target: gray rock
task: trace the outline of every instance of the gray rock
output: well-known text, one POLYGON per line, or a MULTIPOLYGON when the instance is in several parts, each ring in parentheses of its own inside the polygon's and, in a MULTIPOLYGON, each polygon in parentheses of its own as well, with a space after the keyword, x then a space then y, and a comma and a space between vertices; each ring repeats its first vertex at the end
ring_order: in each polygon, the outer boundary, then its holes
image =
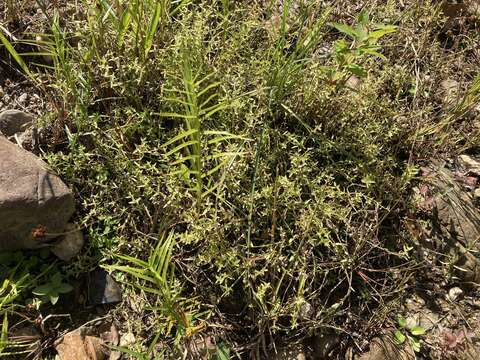
POLYGON ((463 290, 458 287, 454 287, 449 290, 447 297, 448 300, 454 302, 460 297, 463 295, 463 290))
POLYGON ((73 194, 60 178, 53 173, 43 161, 12 143, 0 135, 0 250, 29 249, 41 247, 63 232, 68 221, 74 211, 74 201, 73 194))
POLYGON ((84 244, 84 238, 81 230, 80 230, 73 224, 67 224, 65 230, 65 234, 61 236, 58 242, 52 247, 51 251, 60 259, 64 261, 69 261, 79 253, 82 248, 84 244))
POLYGON ((340 343, 341 338, 339 335, 331 333, 324 333, 316 335, 313 339, 314 359, 319 360, 324 360, 332 358, 329 355, 332 350, 340 343))
POLYGON ((480 250, 480 213, 476 207, 474 201, 472 194, 464 191, 456 181, 455 175, 452 171, 437 163, 429 165, 429 172, 425 179, 429 186, 432 195, 431 199, 434 207, 433 213, 439 237, 439 241, 437 244, 437 251, 456 259, 455 268, 457 276, 464 281, 480 283, 480 261, 474 254, 480 250))
POLYGON ((121 290, 119 286, 111 276, 104 270, 98 270, 90 273, 88 281, 88 299, 90 305, 103 305, 116 303, 122 301, 122 294, 121 290))
POLYGON ((33 122, 33 116, 22 111, 16 110, 6 110, 0 113, 0 133, 8 137, 13 136, 18 133, 25 131, 33 122))
POLYGON ((480 176, 480 162, 467 155, 459 155, 458 160, 459 164, 465 169, 466 173, 471 174, 476 176, 480 176))
POLYGON ((373 339, 371 342, 369 351, 365 353, 358 357, 358 360, 413 360, 416 358, 414 353, 411 347, 406 344, 402 346, 396 345, 391 337, 387 336, 383 336, 373 339))
POLYGON ((459 243, 466 248, 480 250, 480 245, 478 241, 480 238, 480 214, 473 201, 473 196, 469 193, 463 190, 456 180, 453 172, 439 164, 430 166, 431 171, 426 179, 430 186, 432 191, 435 208, 435 214, 439 222, 440 227, 444 234, 450 237, 453 242, 459 243))

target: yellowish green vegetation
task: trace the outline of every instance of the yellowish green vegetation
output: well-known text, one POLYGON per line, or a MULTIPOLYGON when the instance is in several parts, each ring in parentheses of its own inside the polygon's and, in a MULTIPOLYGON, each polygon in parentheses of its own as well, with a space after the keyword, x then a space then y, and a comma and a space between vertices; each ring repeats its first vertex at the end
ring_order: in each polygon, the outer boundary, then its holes
MULTIPOLYGON (((34 54, 16 54, 17 45, 6 48, 33 83, 44 90, 54 110, 43 119, 51 134, 43 156, 77 193, 77 222, 85 231, 89 243, 77 260, 55 269, 71 280, 101 264, 124 286, 124 301, 111 312, 124 328, 135 333, 137 341, 128 351, 138 357, 179 358, 181 353, 197 359, 191 344, 200 336, 210 336, 218 346, 211 359, 261 357, 274 343, 306 338, 318 332, 336 332, 344 337, 339 353, 357 336, 369 336, 395 321, 395 307, 409 288, 421 264, 403 220, 412 214, 411 190, 423 160, 478 147, 478 124, 472 120, 472 108, 479 99, 478 54, 479 35, 475 25, 464 24, 460 35, 434 1, 420 1, 255 1, 83 0, 72 16, 49 10, 42 40, 29 41, 34 54), (440 95, 440 82, 450 76, 462 84, 456 105, 445 105, 440 95)), ((21 309, 34 288, 45 282, 17 277, 8 297, 0 288, 0 313, 13 321, 16 290, 21 309)))

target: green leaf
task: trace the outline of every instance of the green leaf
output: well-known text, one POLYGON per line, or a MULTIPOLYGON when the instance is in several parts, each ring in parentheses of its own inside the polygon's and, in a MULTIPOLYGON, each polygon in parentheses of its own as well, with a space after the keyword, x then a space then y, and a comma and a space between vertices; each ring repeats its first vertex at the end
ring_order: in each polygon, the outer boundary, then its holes
POLYGON ((385 61, 388 59, 382 54, 377 51, 376 52, 377 47, 369 47, 367 48, 363 48, 359 49, 360 52, 364 54, 368 54, 379 58, 385 61))
POLYGON ((48 294, 52 291, 52 287, 51 284, 45 284, 35 288, 32 292, 34 295, 43 296, 47 295, 48 294))
POLYGON ((407 323, 405 318, 399 315, 397 318, 397 322, 398 324, 401 328, 405 328, 407 323))
POLYGON ((363 67, 357 64, 350 64, 345 68, 353 74, 358 76, 359 77, 366 77, 367 73, 363 67))
POLYGON ((14 59, 22 69, 29 77, 33 79, 33 75, 30 71, 28 67, 21 56, 19 55, 12 45, 8 40, 3 34, 4 33, 0 32, 0 40, 14 59))
POLYGON ((60 295, 56 292, 53 292, 49 294, 49 299, 52 305, 54 305, 58 302, 59 296, 60 295))
POLYGON ((377 29, 369 33, 369 38, 375 40, 377 40, 390 33, 396 32, 397 28, 396 26, 388 25, 384 25, 386 26, 380 25, 382 26, 377 26, 377 29))
POLYGON ((73 286, 70 286, 72 285, 65 283, 63 283, 55 289, 61 294, 67 293, 73 290, 73 286))
POLYGON ((415 326, 411 328, 410 331, 412 335, 417 336, 422 335, 426 333, 426 331, 423 327, 419 326, 415 326))
POLYGON ((162 2, 156 2, 156 4, 154 14, 152 19, 151 20, 148 32, 145 40, 144 49, 144 56, 147 57, 153 43, 153 40, 159 24, 162 13, 162 2))
POLYGON ((335 23, 331 23, 330 25, 340 32, 345 34, 353 38, 354 39, 356 39, 357 35, 357 34, 353 27, 350 26, 345 24, 335 23))
POLYGON ((119 26, 117 41, 118 46, 121 47, 123 44, 124 39, 127 31, 130 25, 132 17, 132 15, 129 7, 127 7, 127 9, 123 12, 119 26))
POLYGON ((358 22, 363 25, 367 25, 369 22, 369 15, 368 11, 364 10, 362 11, 361 11, 358 17, 358 22))
POLYGON ((51 284, 56 287, 57 286, 59 286, 62 282, 62 277, 60 273, 58 272, 56 272, 51 278, 51 284))
POLYGON ((421 348, 421 344, 419 340, 415 338, 410 338, 411 343, 413 351, 416 352, 420 352, 421 348))
POLYGON ((217 345, 217 353, 210 359, 215 360, 229 360, 230 358, 230 350, 228 346, 223 342, 221 342, 221 343, 217 345))
POLYGON ((394 339, 397 344, 400 345, 404 343, 406 339, 406 337, 400 330, 396 330, 394 334, 395 338, 394 339))

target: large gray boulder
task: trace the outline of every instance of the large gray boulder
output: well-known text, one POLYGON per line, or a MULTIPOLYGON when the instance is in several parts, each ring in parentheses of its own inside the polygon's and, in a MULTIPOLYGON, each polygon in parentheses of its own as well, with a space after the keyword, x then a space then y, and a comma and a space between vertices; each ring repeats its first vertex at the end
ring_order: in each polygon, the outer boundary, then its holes
POLYGON ((66 226, 67 222, 74 212, 74 201, 73 194, 60 178, 53 173, 43 161, 9 141, 4 137, 0 135, 0 250, 31 249, 44 246, 62 233, 66 226))

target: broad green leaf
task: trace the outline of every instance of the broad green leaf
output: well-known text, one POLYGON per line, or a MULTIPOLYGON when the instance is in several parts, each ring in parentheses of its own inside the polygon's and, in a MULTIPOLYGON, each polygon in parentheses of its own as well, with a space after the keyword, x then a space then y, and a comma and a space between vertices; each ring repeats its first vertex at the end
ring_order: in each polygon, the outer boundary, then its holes
POLYGON ((58 302, 59 298, 59 296, 58 292, 52 292, 48 295, 49 297, 49 299, 52 305, 54 305, 58 302))
POLYGON ((350 64, 346 67, 347 69, 347 70, 351 72, 351 73, 360 77, 366 77, 367 73, 363 67, 357 64, 350 64))
POLYGON ((69 284, 63 283, 55 289, 59 292, 58 293, 62 294, 67 293, 73 290, 73 287, 69 284))
POLYGON ((369 15, 368 11, 364 10, 362 11, 361 11, 358 17, 358 22, 363 25, 365 26, 366 25, 369 23, 369 15))
POLYGON ((395 26, 390 25, 386 25, 384 26, 377 26, 376 30, 373 31, 369 33, 369 37, 373 39, 377 40, 386 35, 397 31, 397 27, 395 26))
POLYGON ((419 326, 415 326, 411 328, 410 331, 412 335, 417 336, 422 335, 426 333, 426 331, 423 327, 419 326))
POLYGON ((377 51, 370 48, 363 48, 359 50, 363 53, 369 54, 373 56, 377 57, 385 61, 388 59, 382 54, 378 52, 377 51))
POLYGON ((398 325, 402 328, 405 328, 407 323, 405 318, 401 316, 399 316, 397 317, 397 321, 398 325))
POLYGON ((131 22, 132 16, 130 9, 130 7, 126 7, 128 8, 123 12, 119 26, 118 33, 117 42, 118 47, 122 47, 126 33, 129 27, 131 22))
POLYGON ((421 348, 421 344, 419 340, 415 338, 410 338, 411 343, 413 351, 416 352, 420 352, 421 348))
POLYGON ((331 27, 332 25, 336 30, 349 36, 353 39, 356 39, 357 33, 356 33, 354 28, 350 26, 345 24, 335 23, 331 23, 331 27))
POLYGON ((396 330, 394 334, 394 339, 397 344, 400 345, 404 343, 406 339, 406 337, 400 330, 396 330))
POLYGON ((52 285, 56 287, 56 286, 60 285, 62 281, 62 277, 60 273, 58 272, 57 272, 51 277, 51 281, 52 285))
POLYGON ((47 295, 48 294, 52 291, 52 287, 51 284, 45 284, 35 288, 32 292, 34 295, 43 296, 47 295))

